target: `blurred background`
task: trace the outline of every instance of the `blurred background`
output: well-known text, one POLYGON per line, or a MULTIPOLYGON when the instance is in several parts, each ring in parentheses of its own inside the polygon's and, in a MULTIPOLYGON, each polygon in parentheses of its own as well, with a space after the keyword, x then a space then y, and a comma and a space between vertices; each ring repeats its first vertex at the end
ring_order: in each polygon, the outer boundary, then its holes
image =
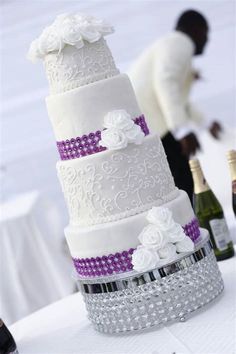
POLYGON ((0 315, 9 324, 37 309, 74 291, 74 285, 71 276, 72 265, 64 242, 63 229, 68 222, 68 216, 64 200, 56 174, 55 164, 59 158, 52 129, 46 111, 45 98, 48 94, 48 87, 42 63, 33 64, 25 58, 31 41, 37 37, 45 26, 51 23, 57 14, 76 11, 88 13, 105 19, 115 26, 116 33, 106 38, 120 72, 128 72, 131 64, 144 48, 160 37, 173 29, 176 19, 182 11, 191 8, 201 11, 210 22, 210 39, 204 55, 194 59, 195 68, 200 71, 203 79, 196 84, 191 98, 204 113, 207 120, 218 119, 224 128, 220 142, 214 141, 207 132, 199 132, 199 138, 202 144, 203 150, 199 156, 207 179, 224 208, 229 225, 232 221, 231 198, 231 183, 225 154, 227 150, 235 148, 236 116, 235 86, 236 72, 236 16, 235 1, 107 1, 38 1, 2 0, 0 4, 1 18, 1 46, 0 50, 1 68, 1 113, 0 168, 1 190, 1 215, 0 254, 1 258, 0 281, 1 300, 0 315))

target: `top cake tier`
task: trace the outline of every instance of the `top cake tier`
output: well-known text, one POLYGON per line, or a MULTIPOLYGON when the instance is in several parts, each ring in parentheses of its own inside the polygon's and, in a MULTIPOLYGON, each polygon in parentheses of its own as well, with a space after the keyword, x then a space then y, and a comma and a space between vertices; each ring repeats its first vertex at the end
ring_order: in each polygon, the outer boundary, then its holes
POLYGON ((65 14, 58 16, 52 25, 45 28, 41 35, 32 43, 28 55, 32 61, 40 58, 43 59, 49 84, 50 94, 62 93, 66 91, 117 75, 119 72, 115 65, 112 55, 103 37, 113 32, 113 28, 102 20, 89 16, 80 14, 72 15, 65 14))

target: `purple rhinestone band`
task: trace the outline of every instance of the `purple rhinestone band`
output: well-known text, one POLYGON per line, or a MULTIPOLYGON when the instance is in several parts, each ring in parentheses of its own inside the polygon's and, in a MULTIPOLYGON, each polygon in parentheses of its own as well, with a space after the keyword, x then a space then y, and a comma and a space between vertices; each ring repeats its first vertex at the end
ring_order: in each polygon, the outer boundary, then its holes
POLYGON ((134 119, 134 123, 140 126, 141 129, 145 135, 146 136, 150 134, 148 133, 150 133, 147 125, 145 119, 144 115, 141 115, 141 116, 134 119))
MULTIPOLYGON (((125 251, 107 256, 92 258, 79 259, 73 258, 74 265, 77 271, 80 276, 89 277, 103 276, 110 275, 116 273, 123 273, 129 271, 133 269, 132 262, 132 256, 134 249, 132 248, 127 251, 125 251)), ((198 220, 195 218, 189 223, 183 227, 185 234, 190 237, 193 242, 195 243, 200 235, 198 220)))
MULTIPOLYGON (((96 131, 95 133, 91 133, 87 135, 84 135, 81 137, 74 138, 63 141, 57 142, 57 145, 61 160, 68 160, 82 157, 86 156, 106 150, 106 148, 99 146, 99 142, 101 139, 101 131, 96 131)), ((146 123, 144 115, 142 115, 134 119, 134 123, 140 126, 145 135, 145 136, 149 134, 149 130, 146 123)))
POLYGON ((186 224, 183 228, 186 235, 189 236, 194 243, 197 241, 200 235, 199 223, 197 219, 195 217, 190 223, 186 224))
POLYGON ((101 146, 98 144, 101 139, 101 131, 96 131, 95 133, 91 133, 88 135, 84 135, 81 137, 73 138, 69 140, 58 142, 57 143, 58 150, 61 158, 61 160, 68 160, 86 156, 89 155, 106 150, 106 148, 101 146))
POLYGON ((114 273, 121 273, 132 270, 132 256, 134 249, 132 248, 127 251, 124 251, 120 253, 112 254, 105 256, 93 258, 77 259, 73 259, 74 265, 77 271, 81 276, 90 277, 103 276, 110 275, 114 273))

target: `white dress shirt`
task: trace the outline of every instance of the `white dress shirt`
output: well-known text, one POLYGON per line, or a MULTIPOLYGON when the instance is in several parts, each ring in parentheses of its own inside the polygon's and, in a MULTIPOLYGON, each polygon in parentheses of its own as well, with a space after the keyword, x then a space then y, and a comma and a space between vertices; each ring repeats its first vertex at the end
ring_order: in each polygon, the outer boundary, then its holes
POLYGON ((175 31, 156 42, 150 47, 146 49, 133 65, 130 72, 130 78, 134 88, 139 105, 146 118, 149 128, 151 132, 158 132, 162 138, 168 131, 172 132, 176 139, 180 139, 193 130, 193 123, 201 123, 203 119, 202 114, 189 102, 189 95, 192 84, 194 80, 194 73, 191 64, 194 53, 194 44, 190 38, 182 32, 175 31))

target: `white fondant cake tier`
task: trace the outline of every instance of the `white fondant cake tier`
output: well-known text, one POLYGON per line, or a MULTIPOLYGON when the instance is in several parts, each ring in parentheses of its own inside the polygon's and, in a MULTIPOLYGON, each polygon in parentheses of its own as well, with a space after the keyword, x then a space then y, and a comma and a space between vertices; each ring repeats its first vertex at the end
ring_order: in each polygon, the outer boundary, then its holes
MULTIPOLYGON (((136 248, 140 242, 138 236, 142 230, 148 223, 146 218, 147 212, 144 212, 137 215, 133 216, 114 222, 87 227, 81 227, 69 225, 65 230, 66 237, 72 257, 76 258, 97 257, 112 254, 133 248, 136 248)), ((163 205, 164 207, 168 208, 172 211, 174 220, 183 226, 192 221, 195 216, 186 192, 178 190, 178 195, 175 199, 163 205)))
POLYGON ((60 93, 107 78, 119 74, 119 72, 115 65, 113 58, 104 38, 101 39, 93 43, 85 42, 83 47, 79 49, 74 46, 66 45, 60 53, 52 52, 46 55, 44 61, 45 67, 50 89, 50 94, 55 94, 60 93))
POLYGON ((60 180, 69 211, 70 220, 70 224, 85 226, 118 220, 144 211, 149 209, 154 205, 161 205, 175 198, 177 194, 177 190, 167 162, 164 150, 161 141, 157 135, 151 135, 146 137, 141 145, 130 144, 124 149, 114 151, 109 150, 85 157, 77 159, 65 161, 61 161, 57 163, 58 176, 60 180))
POLYGON ((110 111, 120 109, 126 110, 131 116, 133 118, 139 117, 141 112, 138 106, 132 86, 128 77, 125 73, 121 75, 117 75, 111 78, 99 81, 61 94, 48 96, 46 99, 48 114, 51 121, 56 139, 58 141, 74 138, 80 136, 103 129, 104 116, 110 111))

